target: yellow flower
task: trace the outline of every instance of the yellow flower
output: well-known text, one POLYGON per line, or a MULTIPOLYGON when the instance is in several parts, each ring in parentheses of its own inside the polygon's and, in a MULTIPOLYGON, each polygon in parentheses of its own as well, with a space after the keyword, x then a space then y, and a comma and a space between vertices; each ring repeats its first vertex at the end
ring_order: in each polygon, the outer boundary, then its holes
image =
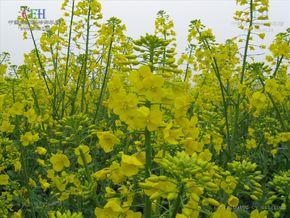
POLYGON ((198 157, 203 160, 206 161, 210 161, 212 157, 212 155, 210 151, 208 150, 210 149, 205 149, 204 151, 200 153, 198 157))
POLYGON ((263 93, 259 92, 254 92, 250 98, 250 108, 252 109, 256 109, 256 113, 253 114, 256 116, 260 113, 261 110, 262 112, 263 108, 265 108, 267 103, 267 99, 265 95, 263 93))
POLYGON ((62 171, 64 167, 68 167, 70 166, 70 162, 68 158, 65 154, 59 153, 55 154, 54 153, 50 159, 51 164, 52 162, 53 168, 54 170, 58 172, 62 171))
POLYGON ((123 211, 122 206, 121 208, 119 200, 115 198, 111 198, 104 207, 105 208, 98 208, 98 206, 95 210, 95 214, 97 218, 118 218, 123 211))
POLYGON ((18 210, 16 213, 15 211, 11 217, 12 218, 22 218, 22 210, 18 210))
POLYGON ((126 214, 126 218, 141 218, 142 217, 142 213, 140 212, 135 212, 131 210, 127 210, 129 211, 126 211, 125 216, 126 214))
POLYGON ((11 133, 14 131, 15 125, 9 124, 11 123, 7 120, 3 120, 1 125, 0 128, 0 129, 2 132, 11 133))
POLYGON ((110 172, 109 168, 105 168, 103 169, 98 171, 93 174, 93 177, 98 180, 102 180, 106 179, 108 175, 110 172))
POLYGON ((185 149, 185 152, 190 155, 194 153, 195 152, 201 152, 203 148, 203 143, 197 141, 192 139, 192 138, 189 137, 185 139, 182 142, 182 143, 185 149))
POLYGON ((32 187, 36 188, 35 187, 37 186, 35 181, 31 178, 29 178, 28 184, 32 187))
POLYGON ((120 165, 120 164, 115 161, 110 165, 109 169, 110 171, 109 179, 110 178, 114 184, 119 184, 125 180, 125 176, 123 172, 123 170, 120 165))
POLYGON ((0 185, 7 185, 9 182, 9 176, 5 174, 0 174, 0 185))
POLYGON ((265 210, 264 210, 260 212, 256 209, 255 210, 251 212, 250 217, 251 218, 267 218, 267 213, 269 213, 265 210))
POLYGON ((228 204, 232 207, 237 207, 239 203, 239 199, 236 197, 232 195, 231 195, 228 200, 228 204))
POLYGON ((18 172, 20 171, 22 166, 20 161, 19 160, 15 160, 13 163, 14 167, 14 169, 17 173, 18 172))
POLYGON ((163 77, 159 75, 152 75, 148 77, 147 77, 143 80, 143 84, 144 92, 143 92, 149 101, 159 103, 161 100, 164 94, 164 92, 162 88, 164 81, 163 77))
POLYGON ((137 87, 141 88, 143 84, 142 83, 144 79, 152 75, 150 68, 147 66, 141 66, 139 69, 139 70, 134 71, 130 74, 129 78, 130 82, 136 86, 137 87))
POLYGON ((41 185, 41 187, 45 192, 50 186, 50 185, 47 181, 46 179, 42 179, 40 176, 39 181, 41 185))
POLYGON ((150 131, 154 131, 158 129, 158 128, 162 123, 162 113, 159 109, 155 108, 154 108, 150 110, 150 113, 147 120, 147 129, 150 131))
POLYGON ((27 146, 34 143, 39 140, 39 136, 38 133, 34 134, 33 134, 30 132, 26 132, 25 134, 20 136, 20 141, 21 141, 23 146, 27 146))
POLYGON ((247 139, 246 142, 246 148, 249 149, 249 150, 257 147, 256 140, 254 139, 247 139))
POLYGON ((229 194, 232 193, 236 186, 237 182, 235 178, 231 176, 227 176, 225 181, 222 181, 221 183, 221 187, 225 192, 229 194))
POLYGON ((219 206, 217 210, 212 214, 212 218, 237 218, 237 215, 233 212, 232 212, 230 208, 226 208, 225 205, 220 205, 222 206, 219 206))
POLYGON ((92 162, 92 158, 90 154, 89 155, 90 150, 88 146, 84 145, 81 145, 77 147, 74 152, 75 154, 78 158, 77 160, 80 165, 84 166, 84 161, 85 159, 86 164, 90 163, 92 162), (84 157, 84 160, 83 159, 84 157))
POLYGON ((178 144, 179 140, 182 135, 182 130, 180 129, 172 129, 173 125, 174 124, 170 123, 164 128, 163 132, 165 141, 169 143, 174 145, 178 144))
POLYGON ((143 168, 143 165, 136 156, 131 156, 123 154, 122 153, 122 158, 121 163, 122 173, 127 176, 129 177, 137 174, 140 168, 143 168))
POLYGON ((47 152, 46 148, 38 146, 35 150, 36 153, 40 155, 45 155, 47 152))
POLYGON ((114 146, 115 145, 119 143, 120 142, 119 139, 110 132, 108 131, 104 131, 106 132, 98 132, 97 135, 99 139, 99 143, 103 150, 107 153, 112 151, 114 146))

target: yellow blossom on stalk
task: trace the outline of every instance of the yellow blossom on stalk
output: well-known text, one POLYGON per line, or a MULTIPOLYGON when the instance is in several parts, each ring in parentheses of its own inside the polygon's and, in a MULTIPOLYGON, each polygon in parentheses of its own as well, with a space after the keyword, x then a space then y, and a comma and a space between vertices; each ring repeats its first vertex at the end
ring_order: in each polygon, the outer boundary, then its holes
POLYGON ((237 215, 233 212, 232 212, 230 208, 226 208, 225 205, 220 205, 216 211, 212 214, 212 218, 237 218, 237 215))
POLYGON ((154 131, 158 129, 162 123, 163 122, 162 117, 162 112, 157 108, 152 108, 151 107, 150 112, 147 119, 147 129, 150 131, 154 131))
POLYGON ((164 137, 165 141, 169 143, 169 144, 173 144, 174 145, 178 144, 179 140, 182 135, 182 130, 180 128, 176 129, 171 128, 173 127, 173 123, 169 123, 163 130, 164 137))
POLYGON ((104 131, 106 132, 98 132, 97 135, 99 139, 99 143, 103 150, 107 153, 112 151, 114 146, 120 142, 118 138, 109 131, 104 131))
POLYGON ((149 101, 158 103, 160 102, 162 98, 164 93, 162 88, 164 81, 164 79, 159 75, 152 75, 148 77, 146 77, 143 81, 143 89, 145 90, 142 90, 141 94, 144 94, 149 101))
POLYGON ((2 132, 11 133, 14 131, 15 125, 13 125, 7 120, 3 120, 1 125, 0 128, 0 129, 2 132))
POLYGON ((246 142, 246 148, 249 149, 249 150, 257 147, 256 140, 254 139, 247 139, 246 142))
POLYGON ((125 212, 125 214, 126 218, 141 218, 142 217, 142 213, 140 212, 135 212, 131 210, 129 210, 125 212))
POLYGON ((221 136, 217 135, 216 134, 213 138, 214 147, 215 151, 219 154, 220 153, 222 148, 223 138, 221 136))
POLYGON ((20 103, 21 102, 17 102, 15 103, 14 103, 12 107, 9 108, 8 113, 12 115, 13 116, 17 115, 21 115, 24 107, 24 104, 20 103))
POLYGON ((122 158, 121 163, 122 173, 127 176, 129 177, 137 174, 139 170, 139 169, 144 167, 142 163, 140 162, 138 158, 132 155, 132 156, 127 155, 123 154, 122 153, 122 158))
POLYGON ((221 187, 225 192, 229 194, 232 193, 235 188, 237 183, 236 179, 232 176, 227 176, 225 180, 221 182, 221 187))
POLYGON ((210 149, 206 149, 200 153, 198 157, 203 160, 206 161, 210 161, 212 157, 212 153, 208 150, 210 149))
POLYGON ((250 98, 250 108, 255 109, 256 109, 256 113, 255 111, 254 115, 258 115, 266 106, 267 102, 267 98, 266 97, 263 93, 259 92, 254 92, 250 98))
POLYGON ((92 158, 89 152, 90 152, 90 148, 88 146, 84 145, 81 145, 77 147, 74 152, 75 154, 78 158, 77 160, 80 165, 83 166, 85 165, 84 161, 85 161, 87 165, 88 164, 92 162, 92 158))
POLYGON ((256 209, 252 211, 250 215, 250 218, 267 218, 267 213, 269 213, 265 210, 264 210, 260 212, 256 209))
POLYGON ((129 79, 132 85, 133 85, 137 92, 141 92, 144 88, 143 87, 143 80, 146 78, 151 76, 152 74, 150 68, 147 66, 143 66, 138 69, 139 70, 134 71, 130 74, 129 79))
MULTIPOLYGON (((109 177, 112 181, 113 183, 118 184, 124 181, 125 180, 125 176, 123 170, 124 170, 120 165, 120 164, 114 161, 110 166, 109 169, 110 173, 109 177)), ((134 165, 133 168, 135 167, 134 165)))
POLYGON ((33 108, 30 109, 22 114, 25 116, 26 116, 29 123, 36 123, 38 118, 38 117, 33 108))
POLYGON ((22 166, 20 161, 19 160, 15 160, 13 164, 14 165, 14 169, 17 173, 18 172, 20 171, 22 166))
POLYGON ((121 120, 125 120, 121 117, 125 116, 122 114, 126 114, 129 111, 136 110, 137 108, 138 99, 136 95, 132 93, 127 94, 127 93, 122 92, 120 93, 115 94, 117 95, 112 95, 112 96, 109 100, 109 102, 108 107, 113 110, 113 112, 120 116, 121 120))
POLYGON ((9 176, 6 174, 0 174, 0 185, 7 185, 9 182, 9 176))
POLYGON ((20 136, 20 141, 21 141, 23 146, 27 146, 36 142, 39 140, 39 136, 38 133, 34 134, 31 132, 26 132, 25 134, 20 136))
POLYGON ((236 197, 232 195, 231 195, 228 200, 228 205, 232 207, 237 207, 239 203, 239 199, 236 197))
POLYGON ((15 211, 11 217, 12 218, 22 218, 23 217, 22 214, 22 210, 18 210, 16 213, 15 211))
POLYGON ((30 186, 35 188, 37 186, 35 181, 31 178, 29 178, 28 183, 30 186))
POLYGON ((199 142, 188 137, 189 138, 184 139, 182 142, 183 145, 185 149, 186 153, 190 154, 190 155, 194 153, 195 152, 201 152, 203 149, 203 145, 204 147, 203 143, 199 142))
POLYGON ((103 169, 102 169, 98 171, 93 174, 93 177, 98 180, 102 180, 106 179, 108 175, 110 172, 109 168, 105 168, 103 169))
POLYGON ((98 206, 95 210, 95 214, 97 218, 105 218, 112 217, 112 218, 116 217, 116 218, 120 216, 120 215, 123 211, 122 207, 120 206, 120 202, 119 200, 115 198, 110 198, 104 207, 105 208, 98 208, 98 206))
POLYGON ((35 150, 36 153, 40 155, 45 155, 47 153, 47 149, 43 147, 38 146, 35 150))
POLYGON ((50 185, 47 181, 46 179, 42 179, 40 176, 39 181, 41 185, 41 187, 45 192, 50 186, 50 185))
POLYGON ((55 154, 53 154, 50 159, 50 161, 52 164, 54 171, 58 172, 62 171, 65 167, 69 167, 70 166, 70 162, 68 158, 65 154, 59 153, 55 154))

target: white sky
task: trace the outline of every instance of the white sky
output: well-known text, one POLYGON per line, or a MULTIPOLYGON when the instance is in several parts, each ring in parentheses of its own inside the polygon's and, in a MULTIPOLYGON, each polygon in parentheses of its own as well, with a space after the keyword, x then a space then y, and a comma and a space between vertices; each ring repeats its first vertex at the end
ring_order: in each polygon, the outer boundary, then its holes
MULTIPOLYGON (((102 6, 102 11, 104 15, 104 20, 112 16, 119 17, 127 27, 127 35, 137 38, 146 33, 153 33, 154 29, 154 20, 158 11, 162 9, 168 12, 175 22, 175 29, 177 33, 177 41, 179 54, 186 46, 186 42, 188 26, 192 19, 201 19, 203 23, 212 28, 216 36, 218 41, 223 41, 240 33, 232 17, 236 8, 236 0, 133 0, 101 0, 102 6)), ((0 0, 0 52, 7 51, 11 53, 11 59, 13 63, 18 64, 22 62, 23 58, 23 53, 29 51, 33 46, 31 40, 23 41, 21 32, 16 25, 12 25, 7 22, 10 20, 16 20, 21 5, 25 5, 31 8, 46 8, 46 19, 51 20, 59 18, 61 14, 60 6, 63 0, 0 0)), ((269 17, 273 25, 267 31, 265 41, 266 46, 271 41, 278 32, 285 31, 290 25, 290 15, 289 11, 290 5, 290 0, 270 0, 270 6, 269 17)))

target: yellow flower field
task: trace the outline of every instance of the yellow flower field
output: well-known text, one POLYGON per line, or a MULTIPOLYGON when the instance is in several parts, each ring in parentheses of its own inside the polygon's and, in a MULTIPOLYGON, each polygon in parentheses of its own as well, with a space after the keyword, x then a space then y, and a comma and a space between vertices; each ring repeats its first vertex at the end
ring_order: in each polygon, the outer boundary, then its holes
POLYGON ((156 17, 154 35, 146 34, 137 39, 133 39, 125 34, 126 27, 119 18, 113 17, 106 21, 102 19, 101 4, 96 0, 65 0, 62 5, 63 15, 55 24, 44 31, 39 39, 35 37, 35 31, 40 28, 35 20, 25 17, 19 18, 20 25, 27 27, 23 34, 24 40, 31 40, 34 46, 33 50, 24 55, 24 62, 18 67, 10 63, 8 52, 0 55, 0 217, 24 218, 79 218, 83 217, 112 218, 118 217, 135 218, 143 217, 186 218, 205 217, 222 218, 248 217, 253 218, 276 217, 290 217, 290 125, 290 79, 289 75, 290 45, 290 28, 278 34, 268 48, 259 42, 266 36, 259 28, 269 26, 267 13, 269 5, 268 0, 237 0, 237 10, 234 16, 244 34, 219 43, 215 40, 214 33, 199 20, 192 20, 188 32, 188 48, 179 58, 176 51, 176 35, 173 21, 165 11, 159 11, 156 17), (262 59, 255 54, 256 49, 262 49, 265 54, 262 59))

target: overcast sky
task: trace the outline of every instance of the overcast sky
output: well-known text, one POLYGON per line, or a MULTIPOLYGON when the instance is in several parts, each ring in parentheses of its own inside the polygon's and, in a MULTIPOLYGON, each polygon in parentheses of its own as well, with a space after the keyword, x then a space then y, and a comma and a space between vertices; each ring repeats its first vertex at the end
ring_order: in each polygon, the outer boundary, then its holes
MULTIPOLYGON (((240 33, 232 18, 236 7, 236 0, 133 0, 101 0, 102 6, 102 11, 104 15, 104 20, 112 16, 119 17, 127 27, 127 35, 137 38, 146 33, 153 33, 154 27, 154 20, 158 11, 162 9, 168 12, 175 22, 175 29, 177 33, 177 41, 179 54, 186 46, 186 41, 188 26, 192 19, 201 19, 203 23, 212 28, 216 36, 218 41, 223 41, 240 33)), ((11 58, 12 62, 18 64, 22 62, 23 58, 23 53, 29 51, 33 46, 31 40, 23 41, 21 32, 17 26, 10 22, 17 19, 21 5, 25 5, 37 9, 45 9, 46 17, 47 20, 54 20, 60 17, 61 13, 60 6, 63 0, 0 0, 0 52, 7 51, 11 53, 11 58)), ((269 15, 272 26, 267 31, 265 40, 265 44, 269 44, 276 34, 290 27, 290 15, 289 11, 290 5, 290 0, 270 0, 270 8, 269 15)))

